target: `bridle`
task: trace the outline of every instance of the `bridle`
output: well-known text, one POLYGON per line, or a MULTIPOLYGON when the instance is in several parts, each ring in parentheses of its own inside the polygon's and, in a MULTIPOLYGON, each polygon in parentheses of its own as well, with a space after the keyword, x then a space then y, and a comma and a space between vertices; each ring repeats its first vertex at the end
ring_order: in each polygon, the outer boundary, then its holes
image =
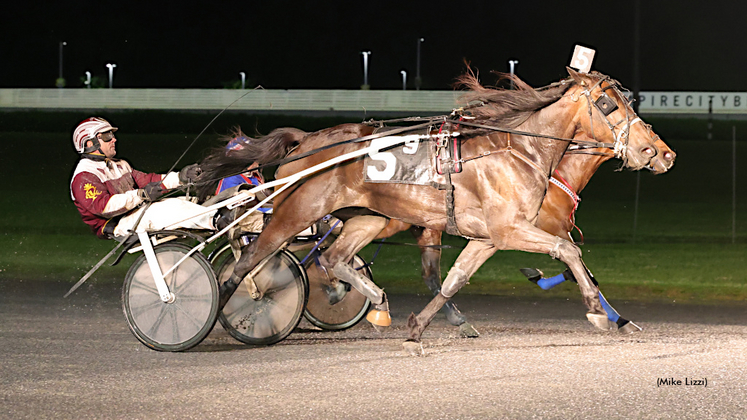
MULTIPOLYGON (((627 166, 628 157, 627 152, 630 136, 630 130, 632 126, 643 121, 635 113, 631 113, 628 106, 625 106, 625 117, 614 123, 610 121, 609 115, 619 108, 606 92, 608 89, 612 89, 617 94, 618 98, 624 98, 625 96, 621 91, 617 82, 607 76, 603 76, 590 88, 586 88, 581 92, 585 97, 587 101, 591 135, 596 140, 594 132, 594 126, 593 109, 596 108, 600 113, 607 126, 615 139, 613 146, 615 157, 622 160, 624 166, 627 166), (603 92, 596 100, 592 100, 591 95, 593 91, 598 88, 603 92), (607 82, 607 86, 602 86, 603 82, 607 82)), ((652 144, 651 146, 654 152, 651 158, 655 157, 658 153, 658 148, 652 144)), ((576 101, 580 98, 571 96, 571 100, 576 101)), ((583 88, 586 82, 580 84, 583 88)))

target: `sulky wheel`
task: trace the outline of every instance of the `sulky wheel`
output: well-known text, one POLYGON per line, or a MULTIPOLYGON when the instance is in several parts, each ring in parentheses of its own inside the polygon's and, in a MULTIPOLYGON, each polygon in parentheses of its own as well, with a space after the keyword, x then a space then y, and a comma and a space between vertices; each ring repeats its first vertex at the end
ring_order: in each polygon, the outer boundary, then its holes
MULTIPOLYGON (((123 288, 123 310, 130 328, 134 335, 145 345, 158 351, 184 351, 197 345, 209 334, 216 322, 218 311, 218 290, 214 272, 205 257, 198 253, 194 253, 173 271, 165 276, 166 283, 174 298, 173 302, 166 303, 161 300, 145 256, 141 255, 130 268, 126 276, 123 288)), ((168 243, 154 247, 155 254, 161 269, 164 273, 191 251, 188 246, 176 243, 168 243)))
MULTIPOLYGON (((254 278, 255 283, 263 295, 261 299, 255 300, 251 297, 245 283, 241 283, 218 317, 221 324, 234 338, 246 344, 255 345, 271 345, 283 340, 296 328, 302 317, 308 294, 308 282, 305 272, 294 255, 286 250, 282 250, 271 258, 254 278)), ((235 259, 230 247, 227 245, 215 253, 211 260, 216 270, 218 282, 225 282, 232 274, 235 264, 235 259)))
MULTIPOLYGON (((309 282, 309 298, 304 315, 308 321, 322 329, 335 331, 347 329, 357 324, 367 313, 371 303, 366 297, 346 283, 340 282, 339 290, 332 289, 323 271, 310 259, 306 266, 309 282)), ((352 262, 352 266, 357 269, 361 267, 359 272, 373 281, 372 272, 361 256, 355 255, 352 262)))

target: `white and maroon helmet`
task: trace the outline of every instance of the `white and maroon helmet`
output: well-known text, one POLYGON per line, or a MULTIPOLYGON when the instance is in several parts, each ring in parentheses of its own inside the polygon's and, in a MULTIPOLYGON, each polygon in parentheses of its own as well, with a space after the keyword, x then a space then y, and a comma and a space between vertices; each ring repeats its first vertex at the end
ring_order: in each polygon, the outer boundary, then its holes
POLYGON ((97 134, 109 131, 113 132, 118 130, 118 128, 112 126, 109 122, 102 118, 98 117, 91 117, 78 124, 73 134, 73 141, 75 149, 80 153, 88 153, 99 148, 98 142, 94 140, 94 149, 90 150, 86 150, 85 145, 86 141, 96 139, 97 134))

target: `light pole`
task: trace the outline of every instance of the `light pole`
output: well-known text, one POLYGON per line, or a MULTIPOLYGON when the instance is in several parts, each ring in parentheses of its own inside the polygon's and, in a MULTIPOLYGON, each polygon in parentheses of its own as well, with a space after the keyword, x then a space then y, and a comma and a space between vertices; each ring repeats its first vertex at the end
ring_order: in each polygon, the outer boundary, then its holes
POLYGON ((364 77, 363 84, 360 88, 364 90, 369 90, 370 88, 369 84, 368 83, 368 61, 370 54, 371 56, 371 51, 364 51, 360 53, 363 55, 363 59, 364 77))
POLYGON ((245 72, 240 72, 241 82, 241 89, 244 90, 245 88, 245 72))
POLYGON ((513 77, 515 73, 515 66, 520 62, 517 60, 509 60, 508 63, 509 63, 510 75, 511 75, 510 88, 512 91, 514 88, 514 84, 513 77))
POLYGON ((58 78, 56 82, 56 86, 59 88, 63 88, 65 86, 65 82, 63 76, 63 47, 68 44, 62 40, 60 43, 59 41, 59 74, 58 78))
POLYGON ((84 83, 89 90, 91 87, 91 73, 88 71, 85 72, 86 76, 86 80, 84 83))
POLYGON ((113 75, 114 71, 113 69, 118 66, 115 64, 107 63, 106 66, 109 70, 109 87, 111 90, 113 83, 113 75))
POLYGON ((424 40, 424 38, 420 37, 422 38, 418 38, 417 45, 416 71, 415 84, 416 90, 419 90, 422 82, 420 75, 421 48, 421 44, 424 40))
POLYGON ((405 70, 401 70, 400 73, 402 76, 402 90, 406 90, 407 80, 407 71, 405 70))

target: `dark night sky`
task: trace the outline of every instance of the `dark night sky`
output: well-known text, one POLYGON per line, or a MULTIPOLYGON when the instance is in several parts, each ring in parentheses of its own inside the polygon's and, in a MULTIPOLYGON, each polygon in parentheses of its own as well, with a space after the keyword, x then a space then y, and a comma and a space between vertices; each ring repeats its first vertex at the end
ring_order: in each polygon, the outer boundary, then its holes
MULTIPOLYGON (((519 59, 516 73, 532 85, 539 86, 563 78, 574 45, 578 43, 597 49, 594 68, 618 79, 627 87, 633 89, 634 23, 634 1, 595 2, 475 1, 382 2, 372 1, 217 1, 191 5, 187 2, 169 2, 169 6, 123 1, 19 2, 5 7, 0 18, 0 87, 53 87, 58 73, 58 42, 64 40, 64 75, 70 87, 80 87, 86 70, 106 80, 106 62, 116 63, 114 87, 141 88, 218 88, 238 78, 239 71, 246 71, 249 87, 258 84, 271 89, 320 88, 358 89, 363 79, 361 50, 372 50, 368 79, 372 89, 401 89, 400 70, 405 69, 412 87, 416 64, 416 40, 423 36, 421 71, 424 89, 449 89, 453 79, 464 70, 464 58, 480 71, 483 83, 495 82, 489 71, 508 71, 507 59, 519 59)), ((641 90, 678 90, 747 91, 747 1, 641 1, 641 90)))

